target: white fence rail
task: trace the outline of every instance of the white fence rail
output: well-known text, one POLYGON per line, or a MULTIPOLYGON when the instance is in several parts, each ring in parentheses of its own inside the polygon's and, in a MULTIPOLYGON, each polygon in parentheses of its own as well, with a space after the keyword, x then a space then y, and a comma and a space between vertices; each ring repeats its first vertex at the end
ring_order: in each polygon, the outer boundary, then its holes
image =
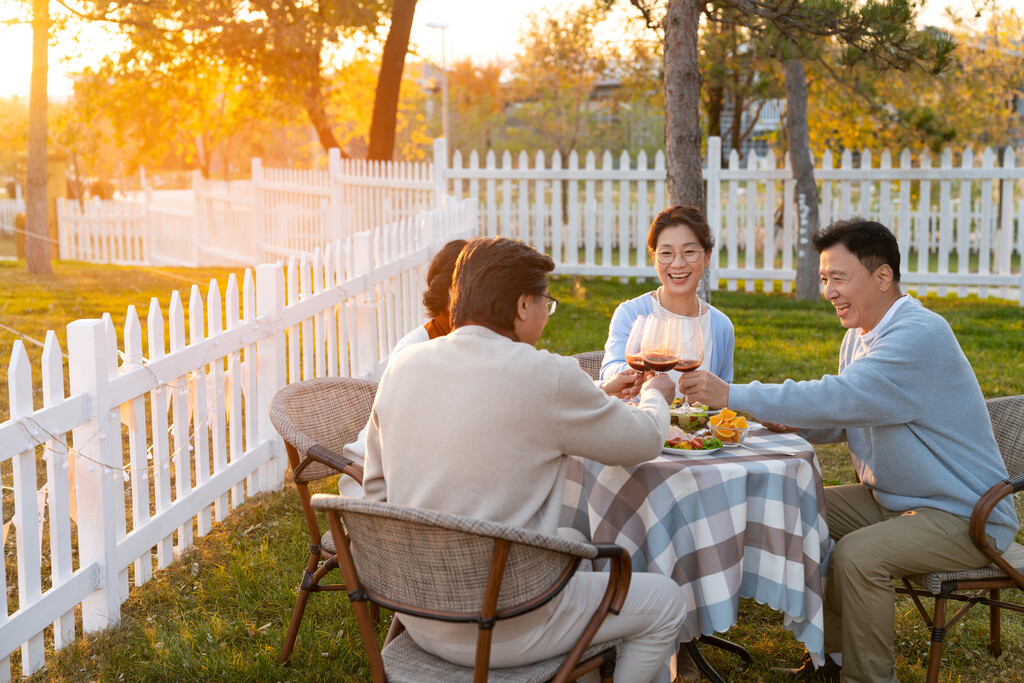
POLYGON ((285 383, 313 377, 354 376, 376 378, 394 342, 422 321, 421 295, 427 262, 439 246, 452 238, 473 236, 477 219, 475 203, 467 200, 355 235, 289 261, 247 270, 241 284, 232 275, 223 289, 213 280, 204 296, 194 284, 186 306, 175 291, 166 312, 154 298, 143 321, 131 307, 118 331, 111 318, 77 321, 68 326, 67 349, 70 396, 66 396, 62 352, 54 332, 47 333, 41 366, 42 406, 33 405, 35 381, 22 341, 16 342, 8 370, 11 418, 0 424, 0 465, 13 484, 4 490, 5 527, 7 571, 0 575, 5 602, 0 614, 0 680, 13 677, 11 654, 21 648, 21 673, 28 676, 44 666, 44 637, 50 632, 58 650, 79 635, 96 631, 119 621, 120 607, 132 587, 142 585, 224 517, 255 493, 282 487, 285 464, 283 448, 267 417, 270 398, 285 383), (75 608, 81 605, 81 620, 76 625, 75 608))
MULTIPOLYGON (((1013 298, 1024 303, 1020 262, 1024 247, 1024 172, 1011 149, 1000 166, 989 148, 977 158, 966 149, 956 167, 948 150, 937 167, 926 151, 916 162, 905 149, 896 168, 888 151, 881 153, 875 166, 871 151, 863 151, 855 168, 851 151, 843 152, 837 169, 830 153, 825 155, 815 172, 820 188, 821 224, 858 215, 881 221, 896 233, 904 260, 905 281, 914 291, 1013 298)), ((482 163, 474 151, 465 162, 460 152, 454 152, 452 167, 446 170, 445 187, 456 196, 479 200, 482 233, 516 236, 552 254, 561 273, 628 277, 653 275, 645 253, 646 230, 653 216, 666 205, 664 156, 659 151, 651 161, 642 151, 639 156, 586 153, 582 163, 574 151, 569 157, 519 154, 515 162, 507 151, 499 160, 492 150, 482 163)), ((724 279, 727 289, 791 289, 795 278, 794 262, 797 222, 794 179, 787 158, 781 167, 773 155, 751 155, 743 168, 735 151, 724 169, 720 163, 720 139, 710 138, 706 169, 708 215, 719 251, 711 273, 714 288, 724 279)))

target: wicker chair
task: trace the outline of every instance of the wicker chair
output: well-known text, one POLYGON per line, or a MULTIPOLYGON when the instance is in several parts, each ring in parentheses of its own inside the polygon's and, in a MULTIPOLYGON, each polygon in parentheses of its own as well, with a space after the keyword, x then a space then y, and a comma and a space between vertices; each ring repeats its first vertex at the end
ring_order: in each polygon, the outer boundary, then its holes
POLYGON ((338 549, 338 561, 349 585, 349 593, 375 683, 403 681, 567 681, 598 668, 603 681, 611 681, 620 641, 591 645, 590 641, 607 615, 621 610, 630 583, 631 565, 628 554, 619 546, 575 542, 509 526, 444 513, 341 496, 317 494, 312 499, 313 507, 325 511, 338 549), (608 588, 580 638, 569 654, 529 665, 494 669, 489 668, 492 629, 495 621, 520 615, 546 604, 565 587, 583 558, 609 557, 608 588), (399 612, 449 622, 475 623, 479 625, 474 668, 458 666, 420 650, 406 631, 393 628, 381 650, 367 606, 368 602, 399 612))
POLYGON ((323 378, 292 383, 279 390, 273 397, 270 407, 271 422, 284 439, 294 482, 297 489, 310 536, 310 553, 278 663, 284 664, 291 655, 309 595, 314 592, 346 590, 344 583, 321 583, 325 576, 337 567, 333 539, 329 531, 322 534, 316 514, 310 503, 311 496, 308 485, 312 482, 340 475, 351 476, 361 484, 363 472, 362 467, 341 456, 343 445, 354 441, 368 419, 376 391, 376 383, 352 378, 323 378))
POLYGON ((604 351, 598 351, 590 351, 574 354, 573 356, 579 363, 582 369, 588 373, 593 380, 600 380, 600 372, 604 356, 604 351))
POLYGON ((973 511, 970 522, 970 535, 976 546, 992 560, 992 564, 975 570, 952 572, 936 572, 906 577, 897 592, 910 595, 931 630, 931 639, 927 677, 928 683, 935 683, 938 679, 943 640, 948 629, 952 628, 970 608, 976 605, 987 605, 989 609, 989 650, 996 658, 1001 654, 1000 609, 1024 613, 1024 606, 999 600, 1001 589, 1016 589, 1024 592, 1024 547, 1014 542, 1003 555, 988 545, 984 532, 989 514, 1000 500, 1024 489, 1024 394, 990 399, 986 402, 999 448, 1007 467, 1009 478, 996 484, 980 498, 973 511), (950 618, 945 617, 948 600, 963 602, 963 606, 950 618), (934 599, 934 608, 930 617, 921 599, 934 599))

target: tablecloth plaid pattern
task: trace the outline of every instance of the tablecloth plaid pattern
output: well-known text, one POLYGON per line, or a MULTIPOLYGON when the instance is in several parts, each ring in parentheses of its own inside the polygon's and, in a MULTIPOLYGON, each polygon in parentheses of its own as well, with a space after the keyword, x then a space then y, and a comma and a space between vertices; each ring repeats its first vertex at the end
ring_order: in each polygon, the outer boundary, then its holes
POLYGON ((832 547, 825 520, 820 469, 812 445, 794 434, 777 434, 760 427, 751 430, 743 445, 709 454, 691 451, 681 455, 666 455, 634 467, 616 467, 571 457, 560 525, 574 527, 597 542, 615 542, 630 551, 634 570, 670 575, 687 592, 689 608, 681 636, 683 643, 702 634, 727 631, 737 620, 739 597, 749 597, 784 613, 784 623, 816 658, 824 656, 823 605, 824 572, 832 547))

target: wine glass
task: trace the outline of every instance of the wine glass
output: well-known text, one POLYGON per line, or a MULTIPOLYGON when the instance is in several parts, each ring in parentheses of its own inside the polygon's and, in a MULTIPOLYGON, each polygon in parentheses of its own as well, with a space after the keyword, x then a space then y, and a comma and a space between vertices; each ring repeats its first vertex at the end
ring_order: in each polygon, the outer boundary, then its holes
MULTIPOLYGON (((678 359, 674 369, 681 372, 691 371, 697 369, 703 361, 704 348, 702 330, 699 317, 684 317, 675 319, 679 323, 678 330, 678 335, 675 340, 678 359)), ((689 404, 684 394, 683 399, 683 410, 689 410, 689 404)))
POLYGON ((694 317, 677 318, 679 325, 679 333, 676 339, 677 347, 678 361, 674 369, 683 372, 697 369, 703 361, 704 348, 702 332, 699 318, 694 317))
POLYGON ((674 368, 679 361, 678 344, 677 340, 680 334, 679 319, 658 315, 648 316, 644 329, 641 345, 641 352, 642 358, 648 369, 657 372, 665 372, 674 368))
POLYGON ((642 341, 647 315, 641 315, 634 321, 625 346, 625 360, 628 365, 635 370, 642 373, 646 371, 647 367, 642 358, 642 341))

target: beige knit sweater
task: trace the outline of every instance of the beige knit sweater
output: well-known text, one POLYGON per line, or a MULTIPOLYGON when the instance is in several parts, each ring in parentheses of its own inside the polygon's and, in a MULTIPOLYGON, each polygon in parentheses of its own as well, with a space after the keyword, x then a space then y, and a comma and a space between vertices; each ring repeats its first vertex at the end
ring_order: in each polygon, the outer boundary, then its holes
POLYGON ((367 498, 474 517, 552 534, 556 533, 566 473, 567 454, 581 456, 612 465, 633 465, 658 456, 669 424, 668 405, 657 390, 643 391, 639 408, 629 406, 599 390, 573 358, 558 356, 512 340, 479 326, 464 326, 441 338, 411 346, 392 358, 379 384, 368 434, 363 488, 367 498))

